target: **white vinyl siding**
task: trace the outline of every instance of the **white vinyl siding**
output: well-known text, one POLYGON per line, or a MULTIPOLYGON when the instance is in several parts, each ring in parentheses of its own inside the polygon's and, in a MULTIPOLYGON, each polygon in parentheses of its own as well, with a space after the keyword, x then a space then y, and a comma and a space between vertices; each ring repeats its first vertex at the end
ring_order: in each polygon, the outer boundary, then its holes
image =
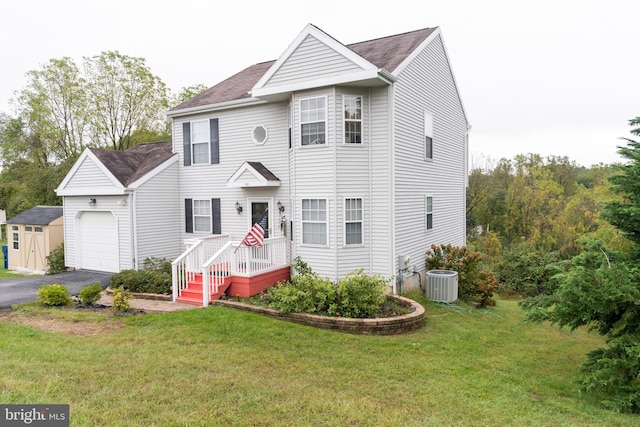
POLYGON ((318 97, 314 98, 300 99, 300 117, 301 139, 301 145, 322 145, 326 143, 326 104, 327 102, 325 97, 318 97))
POLYGON ((178 164, 175 162, 135 190, 135 221, 137 233, 136 245, 137 249, 136 259, 139 267, 143 265, 145 259, 149 257, 164 258, 171 260, 175 259, 184 249, 180 241, 180 230, 179 226, 181 219, 184 215, 182 211, 183 207, 178 192, 178 164))
POLYGON ((363 207, 362 198, 346 198, 344 201, 344 231, 345 229, 344 241, 345 245, 362 245, 363 241, 363 207))
POLYGON ((465 246, 465 196, 466 158, 464 138, 468 125, 458 94, 456 85, 441 38, 438 34, 401 72, 394 86, 394 167, 394 200, 395 254, 409 255, 420 269, 425 268, 424 254, 432 244, 451 244, 457 246, 465 246), (433 119, 432 127, 434 146, 434 162, 425 163, 425 137, 428 126, 425 126, 425 112, 429 112, 433 119), (433 228, 426 231, 425 194, 433 197, 433 228))
MULTIPOLYGON (((195 238, 194 234, 186 232, 184 208, 184 199, 189 198, 200 200, 220 199, 220 209, 221 233, 229 235, 232 240, 242 240, 248 231, 247 224, 248 207, 247 200, 252 197, 264 197, 266 188, 240 188, 227 186, 227 181, 246 160, 258 160, 280 179, 280 186, 269 188, 269 196, 284 203, 289 197, 289 180, 287 130, 287 102, 282 102, 234 109, 216 112, 216 118, 226 126, 219 126, 220 154, 221 163, 212 165, 201 165, 197 167, 183 167, 183 122, 212 117, 209 113, 189 117, 182 121, 175 120, 173 126, 174 148, 180 157, 178 163, 178 201, 180 213, 176 226, 180 236, 180 243, 184 249, 183 241, 195 238), (263 125, 268 131, 268 140, 262 145, 256 146, 250 136, 256 125, 263 125), (234 206, 237 201, 243 208, 243 212, 239 214, 234 206)), ((273 238, 282 235, 281 227, 275 226, 273 238)))
POLYGON ((210 134, 209 121, 207 120, 191 121, 191 142, 192 164, 209 164, 209 154, 210 134))
POLYGON ((344 132, 344 144, 358 144, 362 143, 362 96, 343 95, 344 118, 343 122, 344 132))
POLYGON ((302 199, 302 213, 301 217, 302 225, 302 244, 319 245, 327 245, 327 199, 302 199))
POLYGON ((98 166, 90 156, 87 156, 79 166, 64 189, 65 190, 84 190, 91 191, 95 194, 103 193, 110 190, 116 190, 117 186, 111 178, 107 176, 103 170, 98 166))
POLYGON ((324 79, 356 71, 360 71, 360 68, 350 60, 341 55, 313 36, 309 35, 288 58, 287 60, 265 85, 265 87, 275 86, 318 79, 324 79))

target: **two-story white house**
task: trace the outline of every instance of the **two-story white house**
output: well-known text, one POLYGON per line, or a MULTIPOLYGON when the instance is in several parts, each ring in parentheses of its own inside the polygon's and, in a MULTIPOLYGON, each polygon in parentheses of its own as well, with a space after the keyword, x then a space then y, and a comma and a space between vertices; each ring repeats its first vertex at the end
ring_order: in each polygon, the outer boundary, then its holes
MULTIPOLYGON (((173 132, 171 152, 156 161, 160 169, 149 168, 130 189, 101 163, 96 151, 82 156, 57 191, 65 200, 65 244, 68 266, 82 268, 78 236, 82 236, 82 216, 90 212, 104 211, 119 238, 113 245, 111 271, 140 267, 143 255, 175 259, 176 298, 188 299, 190 271, 209 263, 204 285, 211 287, 204 304, 222 291, 212 277, 264 275, 266 281, 281 280, 289 262, 299 256, 318 274, 336 280, 357 269, 396 278, 404 267, 424 272, 426 251, 434 244, 465 245, 465 204, 467 177, 469 123, 439 28, 428 28, 345 46, 315 26, 308 24, 276 61, 254 64, 169 111, 173 132), (113 187, 114 196, 99 188, 119 206, 90 206, 86 203, 97 198, 82 169, 100 170, 113 187), (265 245, 262 249, 237 247, 254 222, 267 209, 268 215, 265 245), (170 178, 164 192, 143 192, 161 177, 170 178), (146 212, 143 220, 137 212, 146 212)), ((237 287, 230 294, 246 292, 237 287)))

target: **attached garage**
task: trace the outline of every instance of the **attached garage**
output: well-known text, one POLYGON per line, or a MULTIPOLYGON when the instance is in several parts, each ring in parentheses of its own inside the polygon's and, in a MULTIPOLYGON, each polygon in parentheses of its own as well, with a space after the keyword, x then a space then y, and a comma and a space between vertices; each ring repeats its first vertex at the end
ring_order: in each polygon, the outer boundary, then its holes
POLYGON ((84 151, 56 190, 63 200, 64 219, 65 265, 71 269, 113 272, 140 268, 149 257, 173 259, 181 253, 182 247, 180 239, 180 200, 178 196, 177 156, 172 151, 171 142, 139 144, 125 151, 91 148, 84 151))
POLYGON ((120 271, 119 264, 118 228, 117 219, 112 211, 79 211, 76 223, 78 259, 76 268, 80 269, 112 272, 116 272, 120 271))

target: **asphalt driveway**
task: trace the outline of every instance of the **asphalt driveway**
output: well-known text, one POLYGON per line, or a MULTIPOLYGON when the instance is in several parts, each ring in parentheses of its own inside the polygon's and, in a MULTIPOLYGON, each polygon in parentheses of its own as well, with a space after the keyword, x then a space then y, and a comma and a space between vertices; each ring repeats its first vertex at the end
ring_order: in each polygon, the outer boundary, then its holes
POLYGON ((65 285, 68 290, 70 295, 77 295, 82 288, 96 282, 100 282, 103 288, 106 288, 113 273, 100 272, 83 270, 77 270, 54 275, 36 275, 11 279, 0 279, 0 309, 7 308, 14 304, 37 301, 37 291, 42 285, 55 283, 65 285))

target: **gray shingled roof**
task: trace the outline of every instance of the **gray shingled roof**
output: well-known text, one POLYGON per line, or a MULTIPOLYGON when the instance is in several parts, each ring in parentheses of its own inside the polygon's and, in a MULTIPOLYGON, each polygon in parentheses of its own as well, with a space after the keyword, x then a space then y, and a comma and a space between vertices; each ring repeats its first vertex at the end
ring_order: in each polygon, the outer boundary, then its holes
POLYGON ((61 217, 63 214, 63 208, 59 206, 36 206, 6 221, 9 224, 17 224, 40 225, 47 225, 56 219, 61 217))
POLYGON ((141 144, 124 151, 104 149, 92 148, 91 151, 100 161, 119 181, 123 186, 127 186, 143 176, 173 156, 171 142, 158 142, 154 143, 141 144))
POLYGON ((247 163, 252 167, 266 179, 266 180, 271 181, 280 181, 278 177, 276 176, 267 168, 260 162, 258 162, 248 161, 247 163))
MULTIPOLYGON (((348 45, 345 46, 377 67, 392 72, 437 28, 428 28, 348 45)), ((249 92, 253 87, 276 61, 270 61, 253 65, 210 88, 191 99, 171 109, 172 111, 236 100, 250 97, 249 92)))

